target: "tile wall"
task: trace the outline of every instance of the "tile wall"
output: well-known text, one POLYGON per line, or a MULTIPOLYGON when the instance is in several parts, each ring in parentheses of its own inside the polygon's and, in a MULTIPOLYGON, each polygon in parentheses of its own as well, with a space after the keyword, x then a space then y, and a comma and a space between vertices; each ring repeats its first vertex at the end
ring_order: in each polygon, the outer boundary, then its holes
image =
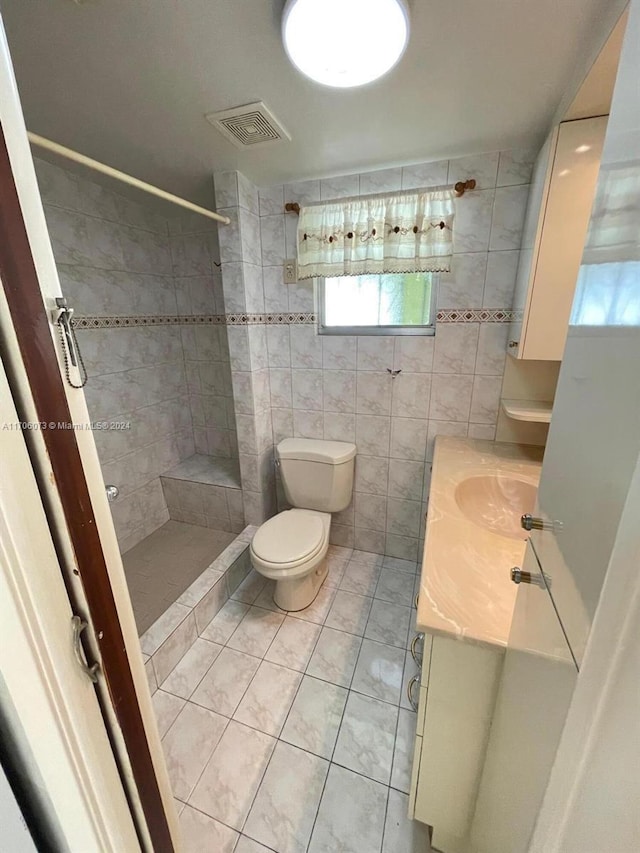
POLYGON ((180 324, 181 317, 224 313, 215 224, 194 214, 169 219, 148 205, 134 202, 78 175, 44 161, 36 159, 36 169, 62 289, 77 317, 154 319, 174 318, 158 325, 78 329, 77 336, 89 376, 85 391, 91 419, 130 422, 130 429, 94 432, 105 481, 119 486, 121 495, 111 507, 122 552, 127 551, 169 518, 159 475, 196 451, 228 457, 237 454, 227 341, 224 326, 180 324))
MULTIPOLYGON (((235 344, 230 338, 231 366, 235 393, 243 489, 249 481, 256 497, 246 520, 256 524, 273 513, 273 446, 287 436, 355 441, 359 449, 353 505, 333 518, 332 542, 415 561, 423 532, 434 438, 438 434, 494 439, 508 334, 508 322, 441 322, 434 337, 319 336, 310 322, 271 323, 267 316, 265 324, 229 330, 239 337, 235 344), (270 407, 272 439, 265 415, 270 407), (403 371, 392 380, 387 369, 403 371)), ((296 216, 284 213, 284 202, 311 203, 344 197, 452 184, 473 176, 478 188, 457 201, 452 272, 439 276, 438 309, 510 309, 534 152, 503 151, 257 190, 241 175, 234 172, 216 174, 216 202, 233 220, 233 226, 219 228, 226 310, 274 314, 315 312, 313 283, 284 284, 282 262, 296 255, 296 216)))
MULTIPOLYGON (((228 325, 227 329, 236 420, 245 521, 250 524, 259 523, 274 514, 277 508, 275 487, 270 383, 267 344, 267 325, 261 323, 228 325)), ((265 308, 258 191, 244 176, 236 172, 215 173, 216 208, 231 219, 231 225, 219 227, 220 252, 225 309, 229 314, 263 313, 265 308)))

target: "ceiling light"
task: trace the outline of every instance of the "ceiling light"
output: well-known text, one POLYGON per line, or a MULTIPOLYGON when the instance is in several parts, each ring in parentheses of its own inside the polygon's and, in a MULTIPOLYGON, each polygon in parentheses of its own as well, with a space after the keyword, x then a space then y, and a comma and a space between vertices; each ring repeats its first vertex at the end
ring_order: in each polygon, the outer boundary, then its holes
POLYGON ((591 146, 589 145, 583 144, 579 146, 575 149, 576 154, 577 153, 585 153, 591 150, 591 146))
POLYGON ((359 86, 377 79, 386 73, 399 61, 406 47, 409 34, 409 15, 404 0, 287 0, 284 10, 282 28, 284 45, 290 60, 303 74, 324 85, 342 88, 359 86))

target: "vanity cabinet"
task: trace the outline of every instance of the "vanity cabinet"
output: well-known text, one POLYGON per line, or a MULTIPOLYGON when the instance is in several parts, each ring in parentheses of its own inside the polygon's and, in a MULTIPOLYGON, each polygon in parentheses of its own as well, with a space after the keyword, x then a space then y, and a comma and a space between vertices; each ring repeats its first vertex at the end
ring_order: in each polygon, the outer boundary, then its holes
POLYGON ((469 838, 504 657, 504 650, 466 643, 456 639, 426 634, 420 680, 415 746, 409 805, 409 816, 433 827, 432 846, 447 853, 469 853, 469 838))
POLYGON ((526 215, 513 304, 514 317, 509 336, 509 353, 519 359, 561 361, 569 323, 571 307, 592 207, 608 116, 565 121, 554 129, 541 151, 535 165, 526 215))

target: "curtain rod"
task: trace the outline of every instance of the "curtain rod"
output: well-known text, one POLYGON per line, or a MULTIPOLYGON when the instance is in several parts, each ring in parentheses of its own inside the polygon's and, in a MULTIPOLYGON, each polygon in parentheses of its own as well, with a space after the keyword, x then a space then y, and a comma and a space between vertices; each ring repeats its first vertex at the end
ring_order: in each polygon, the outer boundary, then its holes
POLYGON ((214 220, 226 225, 230 224, 230 219, 206 208, 200 206, 106 165, 66 147, 31 132, 28 132, 29 141, 33 144, 99 172, 157 197, 214 220))
MULTIPOLYGON (((457 181, 453 188, 457 197, 463 196, 466 191, 476 189, 476 179, 468 179, 465 181, 457 181)), ((297 202, 287 202, 284 207, 285 213, 291 213, 300 214, 301 205, 297 202)), ((351 197, 355 200, 359 200, 362 198, 383 197, 388 196, 390 193, 379 193, 372 196, 357 196, 351 197)), ((423 190, 407 190, 406 193, 424 192, 431 191, 436 191, 438 187, 430 187, 423 190)), ((331 200, 329 203, 334 203, 346 200, 344 199, 331 200)), ((313 207, 316 206, 321 206, 322 203, 315 203, 307 206, 313 207)))

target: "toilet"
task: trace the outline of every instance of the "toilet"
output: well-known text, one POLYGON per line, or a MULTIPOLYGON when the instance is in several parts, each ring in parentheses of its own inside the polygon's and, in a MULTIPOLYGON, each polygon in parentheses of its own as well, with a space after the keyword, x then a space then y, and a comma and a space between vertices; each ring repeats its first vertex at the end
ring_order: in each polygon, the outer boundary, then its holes
POLYGON ((276 581, 273 601, 283 610, 292 611, 302 610, 313 602, 327 574, 326 557, 329 546, 331 514, 345 509, 351 501, 356 451, 356 445, 344 442, 292 438, 281 441, 277 446, 276 463, 279 467, 286 497, 293 508, 282 512, 263 523, 254 535, 250 548, 251 561, 255 570, 263 576, 276 581))

